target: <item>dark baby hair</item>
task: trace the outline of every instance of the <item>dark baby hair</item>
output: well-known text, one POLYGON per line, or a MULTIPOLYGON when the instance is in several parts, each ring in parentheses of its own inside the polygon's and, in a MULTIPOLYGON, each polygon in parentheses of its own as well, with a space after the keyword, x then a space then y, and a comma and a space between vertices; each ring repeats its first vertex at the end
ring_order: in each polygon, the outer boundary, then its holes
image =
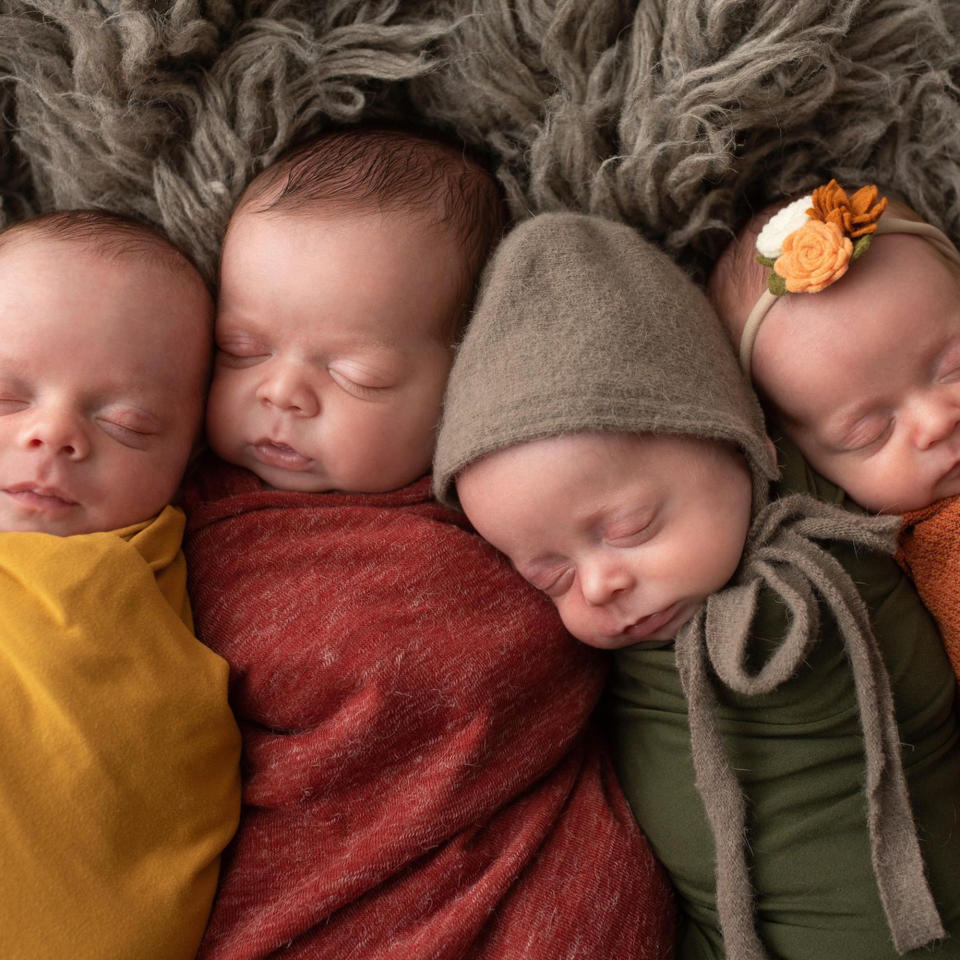
POLYGON ((252 212, 304 215, 339 207, 388 212, 402 210, 422 212, 427 223, 447 227, 459 241, 465 258, 467 296, 470 300, 486 256, 501 237, 505 222, 505 208, 498 184, 482 164, 459 147, 431 135, 399 129, 358 127, 324 134, 289 151, 250 183, 238 204, 237 210, 249 207, 252 212))
POLYGON ((0 252, 8 243, 33 237, 79 243, 108 259, 131 257, 157 263, 174 271, 182 271, 194 274, 199 282, 203 283, 202 278, 190 258, 159 230, 136 219, 107 211, 92 209, 78 209, 52 212, 12 224, 0 232, 0 252))

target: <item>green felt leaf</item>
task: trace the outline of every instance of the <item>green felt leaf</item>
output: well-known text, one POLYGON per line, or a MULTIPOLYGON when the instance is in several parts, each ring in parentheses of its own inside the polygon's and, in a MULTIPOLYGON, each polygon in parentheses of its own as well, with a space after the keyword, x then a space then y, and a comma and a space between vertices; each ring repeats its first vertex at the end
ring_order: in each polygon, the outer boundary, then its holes
POLYGON ((853 248, 851 260, 854 261, 864 254, 869 248, 872 242, 872 235, 868 234, 860 237, 855 242, 853 248))

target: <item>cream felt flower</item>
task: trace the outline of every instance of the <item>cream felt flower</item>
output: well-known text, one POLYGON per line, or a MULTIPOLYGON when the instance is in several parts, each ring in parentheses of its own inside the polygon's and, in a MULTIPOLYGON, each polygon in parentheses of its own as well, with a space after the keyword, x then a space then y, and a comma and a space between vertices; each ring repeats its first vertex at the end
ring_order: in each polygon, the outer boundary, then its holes
POLYGON ((776 213, 767 223, 761 231, 756 240, 756 249, 760 255, 771 260, 777 259, 782 252, 784 242, 787 236, 804 226, 809 218, 807 212, 812 203, 812 195, 808 195, 794 201, 776 213))

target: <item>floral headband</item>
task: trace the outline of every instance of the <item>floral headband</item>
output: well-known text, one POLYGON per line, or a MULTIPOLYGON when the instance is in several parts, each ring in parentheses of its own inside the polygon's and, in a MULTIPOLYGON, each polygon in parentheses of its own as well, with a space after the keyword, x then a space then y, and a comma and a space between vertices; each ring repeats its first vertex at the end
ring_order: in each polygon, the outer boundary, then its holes
POLYGON ((887 197, 879 197, 876 185, 864 186, 850 196, 834 179, 808 195, 792 202, 775 214, 762 229, 756 241, 757 261, 771 268, 766 289, 749 314, 741 335, 739 354, 742 369, 749 376, 754 342, 763 319, 777 299, 786 293, 816 293, 831 285, 845 275, 851 264, 868 251, 875 234, 911 234, 924 237, 955 265, 960 266, 960 253, 944 233, 929 223, 882 216, 887 204, 887 197))

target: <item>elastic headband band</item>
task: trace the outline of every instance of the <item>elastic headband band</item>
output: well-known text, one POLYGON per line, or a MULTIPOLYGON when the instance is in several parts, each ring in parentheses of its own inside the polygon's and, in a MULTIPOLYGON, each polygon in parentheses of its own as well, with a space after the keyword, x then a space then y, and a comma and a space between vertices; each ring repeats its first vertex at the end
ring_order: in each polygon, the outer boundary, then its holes
MULTIPOLYGON (((960 267, 960 253, 948 237, 939 229, 928 223, 896 218, 881 217, 876 223, 876 234, 910 234, 920 236, 934 244, 938 251, 954 264, 960 267)), ((778 300, 779 296, 765 289, 748 316, 741 335, 739 351, 740 364, 747 377, 751 377, 751 361, 754 344, 761 324, 773 304, 778 300)))

